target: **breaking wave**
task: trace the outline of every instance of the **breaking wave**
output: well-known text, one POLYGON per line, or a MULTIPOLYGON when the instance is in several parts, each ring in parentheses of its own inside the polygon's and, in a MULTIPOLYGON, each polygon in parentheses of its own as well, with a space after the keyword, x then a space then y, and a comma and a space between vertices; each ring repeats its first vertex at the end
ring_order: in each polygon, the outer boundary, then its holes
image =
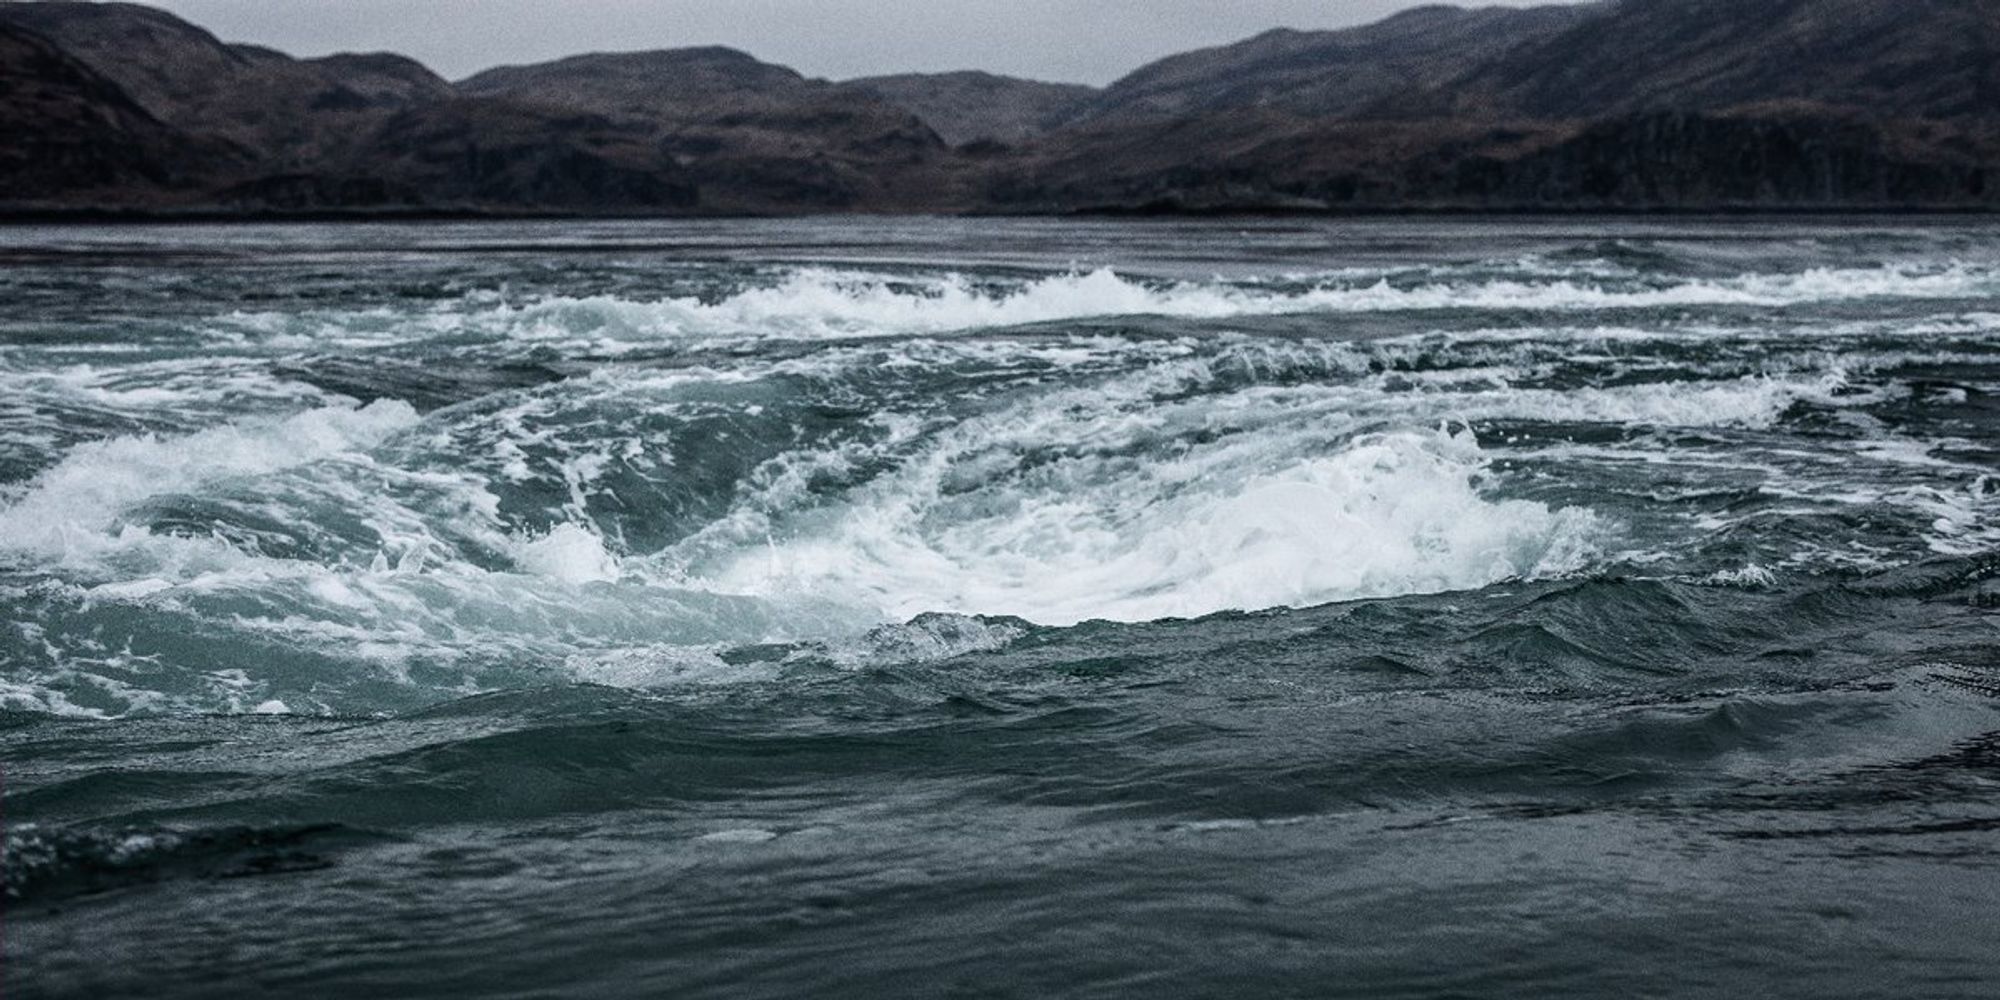
MULTIPOLYGON (((713 581, 723 589, 751 593, 831 592, 864 596, 894 618, 936 610, 1019 616, 1056 626, 1094 618, 1134 621, 1482 587, 1503 580, 1574 572, 1589 563, 1601 525, 1588 511, 1484 498, 1477 489, 1486 460, 1467 434, 1393 434, 1361 439, 1340 452, 1261 472, 1198 468, 1181 462, 1134 468, 1118 461, 1060 464, 1012 488, 965 493, 957 480, 988 456, 960 454, 894 475, 833 513, 810 536, 745 553, 727 562, 713 581)), ((959 446, 973 451, 992 447, 991 439, 968 433, 959 446)))
MULTIPOLYGON (((1198 320, 1309 314, 1384 313, 1446 310, 1568 312, 1710 306, 1784 307, 1808 303, 1888 299, 1948 299, 1987 296, 2000 292, 2000 275, 1990 268, 1964 264, 1825 269, 1679 281, 1630 274, 1608 276, 1572 265, 1497 276, 1468 277, 1449 268, 1423 272, 1367 273, 1273 282, 1178 282, 1147 280, 1100 268, 1027 280, 972 279, 961 275, 893 275, 815 268, 791 271, 773 284, 710 297, 540 296, 521 302, 503 301, 496 293, 473 294, 413 323, 439 337, 475 334, 533 341, 623 342, 694 338, 814 339, 919 335, 1126 316, 1154 316, 1198 320)), ((413 322, 379 310, 320 319, 308 342, 362 343, 407 333, 413 322)), ((314 325, 289 314, 237 315, 235 323, 296 337, 314 325)))

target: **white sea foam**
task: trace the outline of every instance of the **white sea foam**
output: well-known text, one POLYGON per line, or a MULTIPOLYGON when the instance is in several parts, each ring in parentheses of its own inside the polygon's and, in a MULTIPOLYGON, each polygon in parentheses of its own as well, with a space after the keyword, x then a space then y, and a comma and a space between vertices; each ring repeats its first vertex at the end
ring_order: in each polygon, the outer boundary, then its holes
POLYGON ((579 681, 611 687, 638 689, 722 685, 769 679, 777 673, 769 664, 733 665, 725 661, 713 649, 697 647, 651 646, 596 651, 574 654, 565 659, 565 671, 579 681))
POLYGON ((1779 578, 1771 569, 1758 564, 1750 564, 1739 568, 1716 571, 1704 578, 1702 582, 1712 586, 1751 589, 1771 588, 1776 586, 1779 578))
POLYGON ((1093 618, 1138 620, 1478 587, 1507 579, 1570 572, 1587 562, 1602 526, 1588 512, 1482 497, 1478 482, 1485 460, 1467 434, 1388 434, 1360 440, 1339 451, 1234 479, 1225 466, 1210 476, 1168 462, 1122 475, 1114 461, 1066 472, 1067 488, 989 490, 968 499, 953 493, 954 462, 930 462, 878 485, 846 507, 823 530, 732 559, 714 578, 715 586, 735 592, 781 594, 803 590, 855 595, 900 618, 931 610, 1017 615, 1056 626, 1093 618))
POLYGON ((1944 299, 1988 297, 2000 291, 2000 273, 1989 267, 1961 264, 1812 270, 1650 283, 1583 268, 1565 268, 1566 278, 1540 268, 1502 276, 1438 267, 1431 279, 1405 274, 1349 272, 1298 283, 1153 281, 1099 269, 1014 282, 974 281, 959 275, 897 275, 818 268, 794 270, 772 285, 748 288, 715 298, 546 297, 510 302, 480 292, 414 317, 375 309, 317 317, 237 315, 231 325, 261 330, 275 325, 312 343, 359 346, 421 333, 440 338, 483 337, 565 343, 609 351, 656 340, 901 336, 1139 315, 1208 320, 1295 314, 1459 310, 1571 312, 1713 306, 1777 307, 1870 299, 1944 299))
POLYGON ((613 334, 758 333, 833 335, 934 332, 1125 315, 1154 315, 1197 319, 1326 312, 1367 312, 1453 309, 1558 311, 1728 305, 1769 306, 1876 298, 1946 298, 1988 295, 2000 289, 2000 277, 1984 267, 1952 266, 1940 268, 1819 269, 1798 273, 1756 274, 1654 286, 1624 285, 1583 280, 1446 280, 1429 283, 1339 282, 1284 291, 1224 283, 1147 283, 1105 269, 1048 277, 1010 289, 980 288, 957 276, 896 280, 821 270, 799 271, 774 288, 747 290, 712 304, 688 299, 647 302, 613 299, 551 299, 524 307, 513 316, 522 330, 566 335, 591 326, 613 334))
POLYGON ((776 839, 780 836, 777 832, 758 828, 741 828, 714 832, 696 838, 697 842, 719 845, 749 845, 764 844, 776 839))
MULTIPOLYGON (((1519 419, 1675 426, 1767 426, 1799 399, 1833 400, 1839 376, 1555 390, 1511 388, 1521 372, 1505 369, 1370 375, 1366 345, 1221 338, 1220 342, 1102 338, 1011 346, 913 341, 922 363, 1010 363, 1015 355, 1064 366, 1139 367, 1111 384, 1024 395, 1009 408, 922 443, 956 421, 883 413, 886 434, 867 445, 821 444, 782 457, 745 484, 744 501, 687 543, 658 554, 627 551, 591 519, 591 495, 612 459, 633 450, 595 417, 581 424, 597 436, 533 462, 482 438, 438 437, 431 447, 493 451, 490 470, 460 456, 452 473, 380 465, 365 453, 418 421, 402 403, 312 410, 281 420, 252 419, 179 438, 130 437, 79 447, 0 513, 0 545, 75 565, 110 552, 142 553, 90 587, 99 600, 140 601, 252 593, 271 609, 239 618, 240 630, 350 648, 393 673, 412 657, 451 658, 473 649, 528 649, 553 639, 619 648, 641 636, 692 643, 808 639, 935 611, 1024 616, 1059 625, 1088 617, 1136 619, 1475 587, 1503 579, 1573 571, 1591 561, 1606 528, 1588 512, 1489 497, 1484 456, 1468 435, 1419 430, 1445 421, 1519 419), (218 483, 261 479, 334 458, 368 474, 320 476, 308 497, 356 516, 382 539, 373 566, 256 557, 219 539, 154 537, 125 516, 157 495, 208 495, 218 483), (548 475, 559 470, 568 497, 553 528, 510 529, 487 487, 502 481, 548 475), (829 503, 810 484, 885 461, 899 470, 829 503), (686 590, 762 598, 762 613, 717 618, 686 590), (479 568, 440 537, 450 531, 502 556, 499 568, 479 568), (1316 377, 1306 384, 1242 384, 1243 375, 1280 378, 1299 371, 1316 377), (1216 439, 1191 450, 1171 444, 1194 433, 1216 439), (190 563, 179 550, 192 545, 218 557, 190 563), (443 498, 413 509, 411 495, 427 490, 443 498), (1030 469, 1021 457, 1039 453, 1055 459, 1030 469)), ((697 385, 754 377, 749 369, 606 374, 566 386, 561 404, 539 396, 495 412, 493 433, 546 450, 578 407, 638 411, 697 385)), ((679 661, 602 657, 578 661, 578 673, 625 684, 679 675, 679 661)), ((775 363, 774 372, 832 378, 872 357, 860 348, 775 363)))
MULTIPOLYGON (((1304 282, 1168 284, 1097 271, 1022 282, 799 271, 775 287, 698 300, 467 298, 422 315, 375 309, 329 340, 291 322, 313 344, 433 338, 487 350, 494 338, 620 346, 676 338, 907 336, 798 350, 720 352, 692 366, 601 365, 591 374, 445 411, 420 434, 415 410, 398 403, 321 406, 330 396, 254 373, 212 390, 188 373, 72 370, 31 387, 52 399, 124 417, 156 407, 191 426, 210 424, 254 389, 249 412, 317 407, 286 417, 243 416, 189 435, 130 436, 77 447, 33 479, 13 483, 0 513, 0 556, 74 585, 76 607, 125 604, 216 623, 242 664, 275 649, 325 651, 396 682, 472 691, 501 670, 546 670, 585 681, 649 689, 777 677, 774 664, 734 665, 717 652, 749 643, 803 643, 837 663, 923 661, 1003 649, 1023 633, 1008 623, 939 615, 869 633, 871 626, 941 611, 1068 623, 1087 618, 1141 619, 1458 589, 1586 569, 1628 528, 1585 510, 1513 498, 1471 435, 1437 428, 1513 421, 1646 428, 1777 429, 1801 402, 1819 419, 1882 402, 1895 390, 1851 371, 1889 364, 1859 351, 1814 356, 1800 329, 1695 327, 1642 315, 1492 321, 1496 329, 1353 341, 1238 336, 1223 322, 1099 336, 952 337, 959 330, 1133 314, 1198 318, 1459 308, 1554 311, 1989 295, 2000 285, 1987 270, 1953 267, 1761 275, 1650 286, 1614 272, 1476 277, 1441 269, 1435 280, 1348 274, 1304 282), (774 436, 797 444, 702 503, 674 509, 711 522, 661 529, 660 485, 699 474, 700 449, 766 446, 774 436), (1802 338, 1785 352, 1688 351, 1669 382, 1624 378, 1655 363, 1645 341, 1759 338, 1802 338), (160 510, 184 519, 180 498, 222 508, 214 536, 148 531, 160 510), (797 414, 824 399, 863 400, 874 415, 830 435, 797 414), (938 371, 1001 376, 961 384, 938 371), (931 389, 975 384, 964 401, 931 389), (1565 371, 1583 353, 1599 368, 1565 371)), ((212 683, 152 692, 149 660, 112 649, 55 649, 40 688, 0 689, 0 702, 95 714, 216 698, 212 683)), ((1982 491, 1910 491, 1842 498, 1814 479, 1793 484, 1821 503, 1883 503, 1924 514, 1939 552, 1991 546, 1991 508, 1982 491)), ((255 665, 226 705, 319 712, 341 697, 315 677, 280 677, 255 665)), ((1913 476, 1962 471, 1927 453, 1878 444, 1836 458, 1902 465, 1913 476)), ((1758 435, 1633 435, 1696 461, 1721 460, 1665 440, 1754 438, 1758 435)), ((1650 453, 1622 442, 1593 446, 1620 460, 1650 453)), ((1509 459, 1591 457, 1583 445, 1562 456, 1524 448, 1509 459)), ((1949 328, 1983 338, 1990 314, 1949 328)), ((1915 335, 1884 322, 1856 334, 1915 335)), ((1719 583, 1759 585, 1748 569, 1719 583)))
POLYGON ((0 549, 54 555, 100 547, 144 528, 122 524, 121 517, 146 499, 169 494, 195 492, 218 482, 261 476, 338 456, 355 456, 418 422, 415 410, 401 402, 385 401, 358 408, 329 406, 280 419, 259 419, 228 424, 178 438, 149 435, 111 439, 77 446, 60 463, 37 476, 18 500, 0 510, 0 549))
POLYGON ((545 534, 523 539, 515 547, 515 562, 525 571, 575 585, 614 581, 620 576, 619 560, 606 549, 602 539, 590 529, 575 523, 566 522, 555 527, 545 534))
POLYGON ((1190 356, 1156 344, 1144 369, 1109 384, 1026 397, 1010 408, 943 429, 916 420, 872 449, 822 449, 786 455, 759 472, 744 504, 669 558, 682 580, 730 593, 826 595, 872 607, 894 619, 934 610, 1026 617, 1054 625, 1092 617, 1139 619, 1478 587, 1505 579, 1571 572, 1595 560, 1610 528, 1587 511, 1491 498, 1484 455, 1468 433, 1374 430, 1502 420, 1594 423, 1639 428, 1769 428, 1800 401, 1838 408, 1881 401, 1880 391, 1858 391, 1840 372, 1561 390, 1512 387, 1525 373, 1504 368, 1366 376, 1350 345, 1281 345, 1261 341, 1190 356), (807 483, 879 461, 893 454, 900 469, 828 507, 817 507, 807 483), (1294 366, 1337 373, 1329 383, 1241 384, 1245 367, 1276 374, 1294 366), (1213 441, 1188 447, 1190 435, 1213 441))

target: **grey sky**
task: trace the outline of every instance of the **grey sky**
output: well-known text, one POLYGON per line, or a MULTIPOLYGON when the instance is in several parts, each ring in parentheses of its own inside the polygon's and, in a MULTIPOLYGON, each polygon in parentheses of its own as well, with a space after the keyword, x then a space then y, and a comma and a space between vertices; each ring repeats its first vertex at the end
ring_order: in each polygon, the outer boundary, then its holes
MULTIPOLYGON (((340 51, 395 51, 416 57, 447 77, 459 78, 492 65, 538 61, 583 52, 727 44, 816 76, 842 78, 879 73, 973 68, 1043 79, 1103 83, 1163 54, 1235 40, 1275 27, 1322 28, 1363 24, 1425 0, 150 0, 234 42, 253 42, 305 56, 340 51)), ((1478 0, 1522 7, 1549 0, 1478 0)))

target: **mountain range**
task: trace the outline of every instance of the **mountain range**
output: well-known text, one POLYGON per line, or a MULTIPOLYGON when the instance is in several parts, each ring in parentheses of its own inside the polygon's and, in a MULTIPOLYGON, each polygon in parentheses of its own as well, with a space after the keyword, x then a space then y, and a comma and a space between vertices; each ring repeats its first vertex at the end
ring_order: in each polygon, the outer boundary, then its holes
POLYGON ((701 48, 586 55, 448 81, 401 55, 363 54, 304 59, 223 40, 168 13, 135 4, 0 2, 0 211, 18 214, 288 215, 405 213, 699 215, 870 212, 1011 213, 1464 210, 2000 209, 2000 0, 1614 0, 1533 8, 1421 7, 1369 26, 1337 31, 1280 31, 1155 62, 1102 89, 968 72, 820 81, 728 48, 701 48))

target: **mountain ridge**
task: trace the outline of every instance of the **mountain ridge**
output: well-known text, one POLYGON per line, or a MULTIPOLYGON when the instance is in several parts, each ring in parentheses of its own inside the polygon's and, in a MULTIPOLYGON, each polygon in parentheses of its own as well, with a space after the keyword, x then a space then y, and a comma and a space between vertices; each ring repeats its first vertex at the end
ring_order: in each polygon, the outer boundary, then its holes
POLYGON ((820 80, 724 46, 592 54, 488 70, 454 83, 393 52, 303 58, 232 43, 153 7, 55 1, 0 3, 0 97, 18 95, 0 119, 0 211, 196 212, 228 215, 407 212, 677 215, 903 212, 1934 209, 2000 209, 2000 61, 2000 7, 1989 0, 1621 0, 1527 8, 1420 7, 1357 29, 1281 30, 1152 62, 1102 89, 969 72, 820 80))

